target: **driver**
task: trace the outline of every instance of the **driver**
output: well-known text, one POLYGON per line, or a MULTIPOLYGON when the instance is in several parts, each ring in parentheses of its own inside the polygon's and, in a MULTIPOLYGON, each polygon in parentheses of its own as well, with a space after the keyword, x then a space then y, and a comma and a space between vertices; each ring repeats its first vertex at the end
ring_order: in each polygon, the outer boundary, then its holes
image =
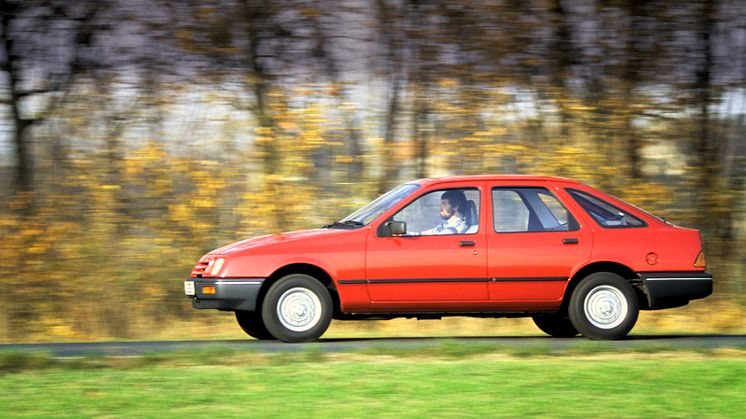
POLYGON ((469 226, 466 222, 466 217, 464 213, 467 211, 468 205, 464 192, 460 190, 448 190, 442 194, 441 198, 440 211, 439 215, 444 221, 432 228, 421 232, 420 235, 435 235, 458 234, 463 234, 468 230, 469 226))

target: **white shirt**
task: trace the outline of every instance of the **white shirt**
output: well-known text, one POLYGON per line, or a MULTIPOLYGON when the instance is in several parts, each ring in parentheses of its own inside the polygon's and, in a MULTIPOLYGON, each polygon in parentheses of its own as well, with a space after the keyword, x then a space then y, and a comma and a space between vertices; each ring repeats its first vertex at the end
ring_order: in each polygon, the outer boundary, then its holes
POLYGON ((465 218, 459 217, 456 213, 447 220, 435 227, 421 232, 420 235, 436 235, 459 234, 463 234, 469 229, 469 225, 465 223, 465 218))

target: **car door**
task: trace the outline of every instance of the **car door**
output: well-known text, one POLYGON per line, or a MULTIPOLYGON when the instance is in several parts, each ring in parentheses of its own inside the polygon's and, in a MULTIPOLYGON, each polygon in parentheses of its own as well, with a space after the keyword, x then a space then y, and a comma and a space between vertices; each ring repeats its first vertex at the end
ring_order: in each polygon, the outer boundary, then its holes
MULTIPOLYGON (((450 302, 486 301, 488 296, 486 277, 485 229, 483 186, 481 182, 466 183, 460 182, 443 187, 432 187, 421 193, 402 209, 384 221, 404 221, 407 226, 407 234, 398 236, 387 234, 385 222, 369 233, 366 252, 366 270, 368 291, 373 303, 388 302, 422 302, 418 307, 442 307, 450 302), (445 218, 441 216, 443 197, 463 193, 466 202, 462 214, 469 221, 463 225, 456 223, 450 226, 445 218)), ((411 308, 411 305, 402 305, 401 309, 411 308)))
POLYGON ((590 260, 593 234, 588 226, 582 226, 559 199, 559 189, 549 182, 527 182, 518 183, 490 182, 490 227, 487 234, 489 291, 489 300, 497 302, 500 309, 550 309, 558 307, 571 274, 590 260))

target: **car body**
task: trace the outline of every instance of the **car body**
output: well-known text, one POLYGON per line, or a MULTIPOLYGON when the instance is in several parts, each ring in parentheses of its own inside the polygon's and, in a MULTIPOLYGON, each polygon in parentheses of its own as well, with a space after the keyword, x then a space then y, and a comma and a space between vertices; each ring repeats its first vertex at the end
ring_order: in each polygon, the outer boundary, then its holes
POLYGON ((415 180, 396 187, 343 220, 321 228, 251 238, 213 250, 199 259, 184 287, 195 308, 235 311, 240 326, 253 337, 291 342, 314 340, 323 334, 332 319, 387 319, 399 317, 436 318, 447 316, 502 317, 532 317, 540 329, 553 336, 573 336, 579 333, 594 339, 616 339, 626 336, 636 322, 638 311, 677 307, 712 294, 712 276, 706 272, 702 242, 699 231, 675 226, 632 205, 579 182, 557 177, 507 175, 499 176, 465 176, 415 180))

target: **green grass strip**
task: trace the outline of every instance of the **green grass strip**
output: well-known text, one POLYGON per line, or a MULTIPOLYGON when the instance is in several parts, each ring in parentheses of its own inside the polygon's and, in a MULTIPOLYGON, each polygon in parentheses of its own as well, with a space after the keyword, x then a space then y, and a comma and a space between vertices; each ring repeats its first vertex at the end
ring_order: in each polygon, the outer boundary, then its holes
POLYGON ((149 365, 143 364, 120 368, 77 369, 57 366, 21 373, 7 373, 0 380, 0 402, 3 414, 9 417, 120 417, 156 418, 225 417, 327 417, 338 418, 361 417, 517 417, 736 417, 746 412, 746 360, 729 358, 651 359, 645 355, 606 359, 564 357, 536 359, 487 356, 453 359, 368 357, 358 361, 348 355, 333 360, 322 354, 301 355, 308 358, 289 358, 292 354, 268 357, 257 354, 255 363, 250 356, 233 358, 234 366, 219 357, 236 355, 202 353, 185 365, 171 359, 171 364, 149 365))

